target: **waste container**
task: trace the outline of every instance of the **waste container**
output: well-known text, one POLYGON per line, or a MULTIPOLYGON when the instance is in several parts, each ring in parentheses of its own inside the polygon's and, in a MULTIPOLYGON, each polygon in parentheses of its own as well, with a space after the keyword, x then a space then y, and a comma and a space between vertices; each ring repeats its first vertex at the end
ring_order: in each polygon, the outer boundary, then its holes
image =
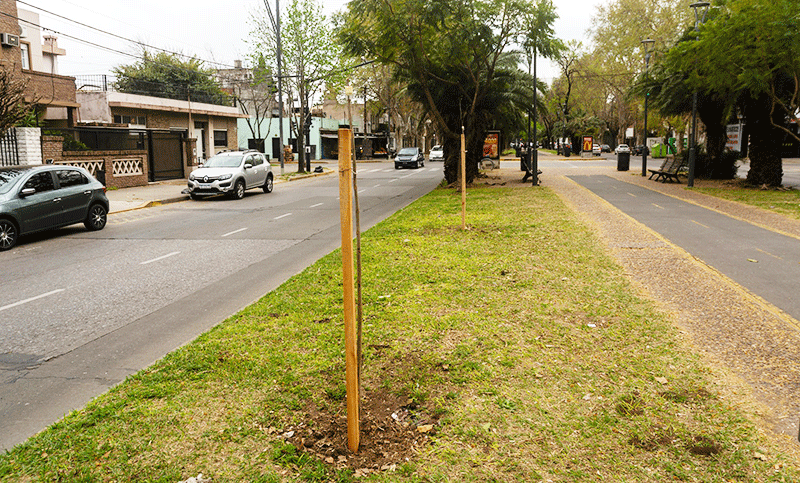
POLYGON ((617 169, 619 171, 628 171, 630 163, 630 153, 626 152, 621 152, 616 155, 618 156, 617 169))

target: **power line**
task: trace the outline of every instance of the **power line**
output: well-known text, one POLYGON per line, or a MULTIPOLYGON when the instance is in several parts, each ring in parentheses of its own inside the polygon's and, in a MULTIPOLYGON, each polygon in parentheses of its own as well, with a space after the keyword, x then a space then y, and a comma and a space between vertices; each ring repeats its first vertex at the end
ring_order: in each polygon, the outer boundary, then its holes
MULTIPOLYGON (((90 25, 77 21, 56 13, 47 10, 28 3, 22 0, 17 0, 18 3, 28 6, 62 19, 96 31, 134 44, 138 44, 151 49, 189 59, 198 60, 208 64, 211 64, 226 68, 234 68, 234 66, 227 64, 201 59, 197 57, 175 52, 132 40, 126 37, 94 27, 90 25)), ((44 30, 49 30, 53 32, 85 43, 90 45, 104 48, 109 51, 135 57, 136 56, 90 42, 44 27, 32 23, 23 19, 6 14, 6 15, 36 26, 44 30)))

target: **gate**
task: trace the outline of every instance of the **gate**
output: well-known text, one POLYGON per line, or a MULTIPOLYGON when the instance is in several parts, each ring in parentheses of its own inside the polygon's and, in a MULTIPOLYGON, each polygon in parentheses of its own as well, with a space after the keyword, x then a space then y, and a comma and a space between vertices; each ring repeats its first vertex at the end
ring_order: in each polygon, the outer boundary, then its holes
POLYGON ((19 158, 17 138, 16 133, 16 129, 10 128, 0 139, 0 166, 14 166, 19 165, 19 158))
POLYGON ((148 131, 149 160, 150 164, 149 177, 149 181, 157 181, 184 178, 183 160, 183 133, 170 131, 148 131))

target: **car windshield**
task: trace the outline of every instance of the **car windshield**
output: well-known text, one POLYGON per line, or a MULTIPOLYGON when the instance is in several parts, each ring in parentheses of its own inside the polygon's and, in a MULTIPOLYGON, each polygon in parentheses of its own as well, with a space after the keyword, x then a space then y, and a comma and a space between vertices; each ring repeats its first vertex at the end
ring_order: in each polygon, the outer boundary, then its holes
POLYGON ((212 167, 221 168, 227 168, 238 167, 241 163, 243 156, 239 154, 240 155, 218 155, 214 156, 205 162, 203 166, 207 168, 212 167))
POLYGON ((408 156, 409 155, 415 155, 417 152, 417 148, 404 148, 399 151, 398 155, 402 156, 404 155, 408 156))
POLYGON ((0 194, 8 192, 18 179, 30 170, 26 169, 12 168, 14 169, 0 169, 0 194))
POLYGON ((434 145, 431 150, 434 151, 438 151, 442 150, 442 146, 438 145, 434 145))

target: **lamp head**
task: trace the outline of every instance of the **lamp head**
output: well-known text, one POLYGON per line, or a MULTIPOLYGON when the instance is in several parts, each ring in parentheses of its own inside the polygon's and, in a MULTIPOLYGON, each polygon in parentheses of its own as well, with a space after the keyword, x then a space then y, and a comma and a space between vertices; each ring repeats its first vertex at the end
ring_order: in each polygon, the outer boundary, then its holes
POLYGON ((350 97, 353 95, 354 91, 353 87, 351 85, 347 85, 346 87, 345 85, 345 92, 346 96, 350 97))

